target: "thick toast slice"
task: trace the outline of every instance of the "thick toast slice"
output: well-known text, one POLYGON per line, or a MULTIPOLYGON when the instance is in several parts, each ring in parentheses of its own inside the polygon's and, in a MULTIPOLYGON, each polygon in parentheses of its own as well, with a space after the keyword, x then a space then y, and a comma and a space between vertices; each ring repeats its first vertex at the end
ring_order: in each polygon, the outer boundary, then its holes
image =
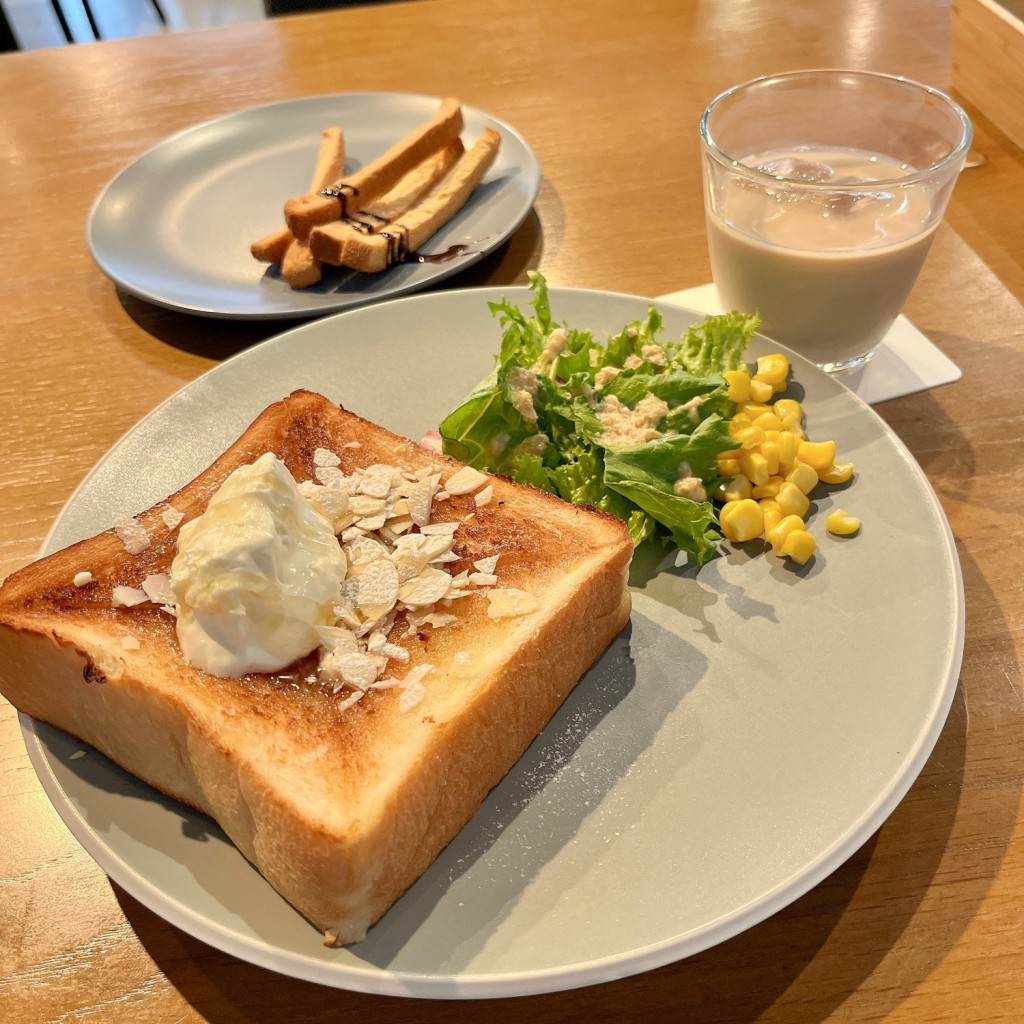
POLYGON ((12 573, 0 589, 0 691, 19 710, 75 734, 154 787, 211 815, 270 883, 333 942, 357 942, 471 817, 487 793, 512 766, 585 671, 627 621, 630 606, 626 575, 633 548, 620 520, 495 476, 480 490, 434 501, 431 523, 457 522, 449 571, 454 575, 495 554, 497 583, 451 601, 440 626, 395 617, 387 639, 409 653, 391 667, 397 679, 422 677, 421 697, 411 702, 409 685, 367 690, 359 700, 316 679, 315 653, 278 673, 220 678, 189 665, 180 654, 173 616, 153 603, 114 607, 114 587, 139 588, 147 576, 169 572, 180 524, 198 516, 229 472, 272 451, 300 482, 314 478, 324 449, 337 453, 344 474, 384 463, 412 473, 440 473, 442 488, 462 466, 376 426, 316 395, 299 391, 267 409, 214 464, 169 499, 135 518, 149 536, 136 543, 132 530, 106 531, 12 573), (487 596, 497 590, 528 595, 505 603, 487 596))

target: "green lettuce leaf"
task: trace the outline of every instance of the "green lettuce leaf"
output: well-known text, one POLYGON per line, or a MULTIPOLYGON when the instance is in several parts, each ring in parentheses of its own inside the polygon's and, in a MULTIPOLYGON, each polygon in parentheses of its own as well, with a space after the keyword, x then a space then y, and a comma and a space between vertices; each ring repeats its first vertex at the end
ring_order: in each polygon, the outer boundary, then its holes
POLYGON ((503 330, 495 369, 439 426, 445 452, 476 468, 507 474, 517 481, 553 492, 569 502, 591 504, 626 521, 634 544, 673 543, 701 563, 715 555, 720 534, 713 504, 682 484, 683 495, 674 493, 678 480, 688 475, 698 478, 708 494, 717 482, 717 454, 737 447, 727 428, 734 409, 723 373, 742 365, 745 348, 759 321, 740 312, 705 319, 676 341, 662 340, 663 318, 654 306, 601 344, 586 330, 554 322, 545 279, 531 271, 532 309, 525 311, 506 301, 489 304, 503 330), (614 445, 603 421, 609 405, 628 412, 649 395, 664 401, 668 410, 657 427, 658 437, 644 444, 614 445))

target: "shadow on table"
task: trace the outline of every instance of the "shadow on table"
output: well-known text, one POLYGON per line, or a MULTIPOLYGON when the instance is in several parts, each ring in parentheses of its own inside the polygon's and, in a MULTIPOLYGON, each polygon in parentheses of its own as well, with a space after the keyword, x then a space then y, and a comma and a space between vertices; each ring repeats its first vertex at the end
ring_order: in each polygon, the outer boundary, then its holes
MULTIPOLYGON (((219 361, 230 357, 262 341, 315 319, 316 313, 305 319, 263 320, 241 320, 196 316, 166 309, 138 298, 118 288, 117 297, 128 316, 151 337, 182 351, 219 361)), ((539 265, 543 253, 545 237, 537 213, 534 209, 509 240, 494 251, 454 276, 442 280, 424 291, 433 291, 494 285, 510 285, 526 283, 526 271, 539 265)))

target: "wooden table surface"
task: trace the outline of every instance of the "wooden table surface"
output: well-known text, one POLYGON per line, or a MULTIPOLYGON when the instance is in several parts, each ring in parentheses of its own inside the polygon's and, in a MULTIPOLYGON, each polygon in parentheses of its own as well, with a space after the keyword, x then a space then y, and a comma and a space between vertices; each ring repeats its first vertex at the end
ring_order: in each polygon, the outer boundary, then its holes
MULTIPOLYGON (((280 329, 276 324, 208 321, 158 309, 118 292, 91 262, 82 233, 87 211, 101 186, 136 155, 182 127, 256 104, 323 92, 390 89, 455 95, 516 125, 534 147, 544 172, 536 210, 508 244, 450 284, 517 284, 539 266, 552 283, 656 295, 708 281, 695 125, 704 103, 722 87, 759 73, 804 66, 845 65, 904 73, 948 88, 951 82, 949 5, 931 0, 657 0, 641 4, 615 0, 421 0, 189 33, 0 56, 4 201, 0 229, 4 311, 0 338, 0 577, 29 561, 78 481, 119 436, 163 399, 227 356, 280 329)), ((887 823, 835 874, 776 916, 714 949, 637 977, 569 993, 487 1003, 434 1003, 352 994, 286 978, 223 955, 169 925, 110 882, 57 819, 27 760, 16 716, 4 703, 0 715, 0 1021, 42 1021, 621 1021, 1019 1021, 1024 1019, 1024 718, 1020 661, 1024 648, 1024 508, 1020 448, 1024 432, 1024 156, 976 110, 975 167, 966 171, 906 312, 964 370, 960 382, 878 407, 930 476, 956 536, 969 608, 962 675, 948 722, 920 778, 887 823)))

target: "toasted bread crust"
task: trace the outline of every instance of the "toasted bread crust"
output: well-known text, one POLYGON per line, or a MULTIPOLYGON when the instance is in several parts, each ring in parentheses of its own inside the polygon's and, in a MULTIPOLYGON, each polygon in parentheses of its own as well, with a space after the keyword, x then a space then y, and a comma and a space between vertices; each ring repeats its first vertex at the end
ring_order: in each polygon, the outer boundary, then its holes
POLYGON ((493 502, 479 509, 468 495, 437 503, 435 519, 458 519, 453 572, 484 555, 498 553, 501 585, 529 591, 538 601, 538 611, 512 619, 489 619, 483 595, 460 599, 456 624, 420 636, 393 636, 410 651, 410 667, 432 664, 422 704, 401 712, 398 690, 373 691, 344 711, 330 689, 306 682, 314 657, 277 674, 223 680, 188 665, 179 654, 171 617, 151 605, 111 608, 113 585, 137 586, 147 574, 168 571, 177 534, 161 517, 169 504, 192 519, 231 470, 273 450, 300 481, 314 476, 313 452, 323 446, 339 453, 344 472, 382 462, 414 469, 430 465, 449 477, 460 465, 376 426, 309 392, 297 392, 266 410, 212 466, 170 498, 138 517, 150 533, 152 546, 133 556, 110 530, 15 572, 0 588, 0 690, 18 709, 78 736, 162 791, 210 814, 279 892, 316 925, 344 942, 357 941, 433 860, 542 728, 580 676, 626 622, 630 608, 625 576, 633 549, 622 522, 495 477, 493 502), (93 573, 93 582, 77 588, 71 580, 81 570, 93 573), (472 652, 469 671, 454 656, 460 651, 472 652), (121 644, 125 635, 138 642, 137 651, 121 644))

